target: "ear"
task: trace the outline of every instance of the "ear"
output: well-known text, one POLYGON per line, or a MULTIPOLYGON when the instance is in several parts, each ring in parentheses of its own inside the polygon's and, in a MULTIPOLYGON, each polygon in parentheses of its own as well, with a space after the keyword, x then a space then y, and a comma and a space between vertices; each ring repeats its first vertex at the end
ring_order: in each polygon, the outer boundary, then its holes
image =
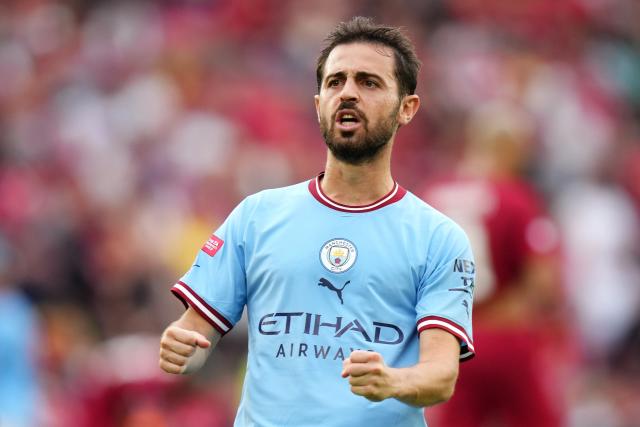
POLYGON ((406 95, 402 100, 400 108, 398 112, 398 122, 400 126, 408 124, 417 112, 419 108, 420 104, 420 99, 418 95, 412 94, 414 95, 406 95))
POLYGON ((314 97, 315 106, 316 110, 318 123, 320 123, 320 111, 319 106, 320 98, 318 94, 317 93, 314 97))

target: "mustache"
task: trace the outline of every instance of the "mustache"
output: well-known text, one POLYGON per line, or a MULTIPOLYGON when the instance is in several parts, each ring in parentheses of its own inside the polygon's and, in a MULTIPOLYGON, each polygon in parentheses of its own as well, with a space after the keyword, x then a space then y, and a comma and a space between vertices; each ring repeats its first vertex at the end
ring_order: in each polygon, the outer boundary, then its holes
POLYGON ((339 111, 343 109, 347 109, 354 110, 362 121, 363 120, 366 124, 367 120, 366 115, 359 109, 354 101, 344 101, 339 104, 339 105, 335 112, 333 113, 332 117, 332 121, 335 122, 336 117, 339 111))

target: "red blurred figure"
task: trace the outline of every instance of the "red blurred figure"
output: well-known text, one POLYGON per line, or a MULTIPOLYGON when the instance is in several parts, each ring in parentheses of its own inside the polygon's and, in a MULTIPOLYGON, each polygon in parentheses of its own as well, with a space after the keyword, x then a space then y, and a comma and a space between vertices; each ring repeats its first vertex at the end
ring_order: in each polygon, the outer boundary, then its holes
POLYGON ((83 411, 79 419, 74 420, 74 426, 81 427, 227 427, 233 423, 233 392, 229 383, 221 379, 215 384, 224 389, 224 393, 219 392, 207 385, 206 381, 201 384, 182 378, 175 378, 164 375, 155 368, 156 346, 157 338, 142 334, 112 338, 95 347, 84 375, 82 407, 83 411))
POLYGON ((485 426, 552 427, 561 425, 561 394, 554 383, 555 376, 549 358, 559 360, 554 343, 559 322, 557 316, 560 299, 557 231, 545 214, 541 197, 521 178, 532 140, 532 128, 527 116, 505 105, 489 105, 474 113, 469 122, 467 140, 459 170, 450 176, 427 183, 422 196, 426 201, 458 222, 469 235, 477 265, 474 304, 474 335, 481 350, 480 357, 461 368, 461 374, 453 398, 441 407, 428 411, 430 426, 480 427, 485 426))

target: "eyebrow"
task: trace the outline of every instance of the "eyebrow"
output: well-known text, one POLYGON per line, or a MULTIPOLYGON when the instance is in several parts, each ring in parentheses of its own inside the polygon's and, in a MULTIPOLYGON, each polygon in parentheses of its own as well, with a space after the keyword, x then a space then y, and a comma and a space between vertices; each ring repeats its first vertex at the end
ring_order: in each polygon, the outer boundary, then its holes
MULTIPOLYGON (((363 71, 360 71, 355 74, 356 79, 374 78, 380 82, 385 83, 384 79, 380 76, 374 73, 367 72, 363 71)), ((346 77, 346 73, 343 71, 340 71, 327 75, 324 81, 326 82, 332 78, 340 78, 344 79, 346 77)))

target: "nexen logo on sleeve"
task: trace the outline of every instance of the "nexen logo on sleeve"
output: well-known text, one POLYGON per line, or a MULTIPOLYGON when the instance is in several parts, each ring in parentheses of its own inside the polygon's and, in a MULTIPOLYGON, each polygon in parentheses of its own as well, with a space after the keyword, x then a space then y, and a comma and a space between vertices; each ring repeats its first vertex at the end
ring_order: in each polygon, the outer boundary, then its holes
POLYGON ((210 256, 213 257, 217 252, 223 245, 224 241, 213 234, 211 236, 205 243, 201 249, 210 256))

